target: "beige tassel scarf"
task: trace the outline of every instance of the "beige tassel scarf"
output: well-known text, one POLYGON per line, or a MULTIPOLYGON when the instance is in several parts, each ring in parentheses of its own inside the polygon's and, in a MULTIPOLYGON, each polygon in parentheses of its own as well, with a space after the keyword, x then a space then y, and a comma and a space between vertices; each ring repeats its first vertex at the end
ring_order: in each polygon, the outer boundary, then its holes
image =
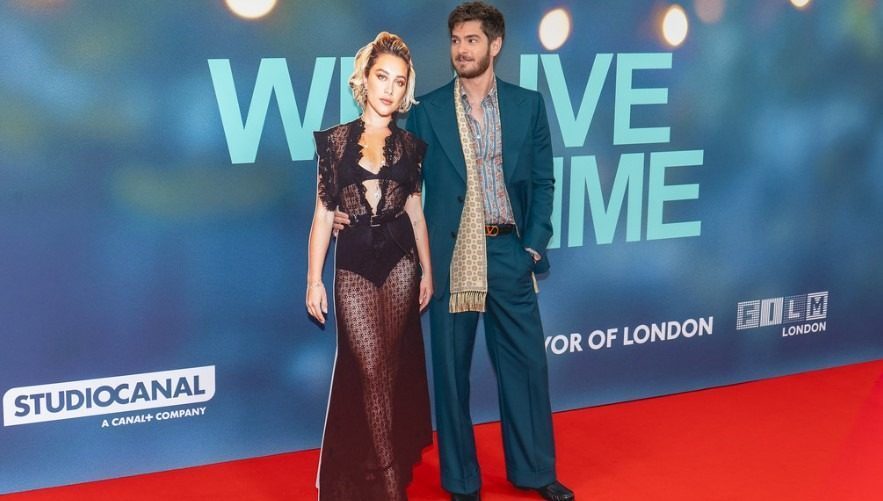
POLYGON ((487 265, 486 242, 484 223, 484 210, 479 168, 464 106, 462 102, 459 77, 454 84, 454 100, 459 134, 466 165, 466 194, 450 268, 451 293, 449 311, 455 313, 471 311, 484 312, 488 287, 487 282, 487 265))

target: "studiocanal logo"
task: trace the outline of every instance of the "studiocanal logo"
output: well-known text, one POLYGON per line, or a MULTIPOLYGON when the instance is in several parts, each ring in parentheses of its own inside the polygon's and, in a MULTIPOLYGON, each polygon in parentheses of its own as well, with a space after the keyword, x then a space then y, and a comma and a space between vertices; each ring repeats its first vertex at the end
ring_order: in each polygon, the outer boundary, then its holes
POLYGON ((783 325, 781 332, 783 337, 822 332, 826 331, 826 321, 828 310, 828 291, 791 296, 740 302, 737 307, 737 330, 743 330, 763 327, 783 325))
POLYGON ((4 426, 10 426, 124 412, 205 402, 213 398, 215 391, 215 366, 198 367, 157 372, 12 388, 3 395, 3 414, 4 426))

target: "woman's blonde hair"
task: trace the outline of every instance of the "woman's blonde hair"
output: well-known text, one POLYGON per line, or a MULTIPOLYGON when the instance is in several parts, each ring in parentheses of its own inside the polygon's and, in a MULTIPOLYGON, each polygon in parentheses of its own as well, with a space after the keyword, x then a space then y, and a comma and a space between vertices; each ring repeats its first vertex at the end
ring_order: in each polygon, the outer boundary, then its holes
POLYGON ((415 97, 416 76, 409 49, 400 36, 383 31, 379 33, 374 40, 363 47, 356 54, 354 64, 354 70, 349 79, 349 85, 352 91, 354 100, 364 110, 367 103, 367 96, 366 79, 369 72, 379 55, 386 54, 397 56, 408 64, 407 89, 398 110, 400 112, 407 112, 413 104, 417 104, 415 97))

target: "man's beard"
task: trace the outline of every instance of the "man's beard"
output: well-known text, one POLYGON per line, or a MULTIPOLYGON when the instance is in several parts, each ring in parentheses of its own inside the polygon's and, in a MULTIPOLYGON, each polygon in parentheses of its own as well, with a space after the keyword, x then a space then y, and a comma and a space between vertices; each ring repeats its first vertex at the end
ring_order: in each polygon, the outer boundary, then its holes
POLYGON ((473 61, 477 63, 477 65, 474 70, 467 70, 461 71, 456 64, 454 67, 459 77, 468 79, 477 77, 484 73, 488 68, 490 64, 490 52, 488 51, 483 57, 477 60, 473 61))

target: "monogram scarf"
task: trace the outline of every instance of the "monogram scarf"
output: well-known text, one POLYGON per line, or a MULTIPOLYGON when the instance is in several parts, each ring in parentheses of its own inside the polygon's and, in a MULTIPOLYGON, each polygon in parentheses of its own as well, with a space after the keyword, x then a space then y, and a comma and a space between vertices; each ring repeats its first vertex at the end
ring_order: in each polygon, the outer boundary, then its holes
POLYGON ((454 99, 458 130, 466 165, 466 193, 458 231, 450 267, 450 280, 451 294, 449 308, 450 314, 470 311, 484 312, 488 288, 487 281, 487 260, 484 221, 484 207, 478 161, 464 106, 462 102, 460 81, 458 77, 454 83, 454 99))

